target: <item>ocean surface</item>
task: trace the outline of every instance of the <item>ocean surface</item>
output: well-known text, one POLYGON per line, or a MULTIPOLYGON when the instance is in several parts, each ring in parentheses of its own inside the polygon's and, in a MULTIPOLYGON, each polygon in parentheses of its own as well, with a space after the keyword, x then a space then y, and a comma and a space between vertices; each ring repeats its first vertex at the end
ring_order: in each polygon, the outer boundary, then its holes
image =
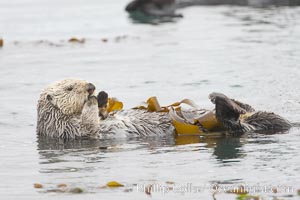
POLYGON ((203 108, 214 109, 207 97, 212 92, 220 92, 251 105, 258 110, 273 111, 296 123, 300 123, 300 7, 274 7, 262 8, 231 6, 200 6, 188 7, 179 11, 185 18, 147 24, 135 22, 124 10, 127 0, 12 0, 8 1, 0 0, 0 35, 4 40, 4 45, 0 50, 0 128, 1 132, 0 155, 0 199, 106 199, 237 199, 237 195, 223 192, 242 184, 252 190, 248 194, 259 196, 265 199, 299 199, 297 192, 300 187, 300 127, 295 127, 287 132, 275 135, 252 133, 246 134, 241 137, 215 137, 201 136, 138 138, 133 139, 65 141, 38 139, 35 132, 36 120, 36 103, 42 89, 52 82, 66 78, 78 78, 88 80, 96 85, 97 91, 104 90, 111 96, 118 97, 128 109, 155 95, 163 106, 185 98, 190 98, 203 108), (58 184, 65 184, 70 188, 80 187, 84 193, 60 192, 56 190, 58 184), (110 181, 117 181, 126 187, 103 188, 110 181), (73 37, 86 39, 84 43, 71 43, 67 41, 73 37), (43 189, 33 188, 35 183, 43 184, 43 189), (144 191, 145 187, 152 188, 151 194, 144 191))

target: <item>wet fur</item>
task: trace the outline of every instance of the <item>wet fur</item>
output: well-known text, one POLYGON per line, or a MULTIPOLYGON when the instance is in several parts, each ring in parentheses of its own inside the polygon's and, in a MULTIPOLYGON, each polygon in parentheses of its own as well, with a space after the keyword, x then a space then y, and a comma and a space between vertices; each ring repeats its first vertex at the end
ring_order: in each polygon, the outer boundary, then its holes
POLYGON ((216 115, 219 121, 221 121, 225 129, 234 134, 241 134, 246 132, 257 131, 278 131, 287 130, 293 126, 289 121, 278 115, 272 112, 255 111, 252 107, 247 104, 244 104, 238 101, 229 98, 223 94, 219 93, 212 93, 209 97, 216 106, 216 115), (247 117, 241 119, 241 114, 252 113, 247 117))
MULTIPOLYGON (((49 86, 42 92, 38 101, 37 110, 37 135, 59 138, 74 138, 89 137, 96 138, 119 137, 152 136, 171 134, 175 131, 171 123, 168 113, 149 112, 145 110, 132 109, 124 110, 114 113, 110 113, 106 119, 102 120, 99 117, 98 102, 97 98, 89 93, 88 87, 90 83, 82 80, 67 79, 49 86)), ((216 93, 211 93, 210 98, 216 105, 216 116, 223 124, 226 130, 235 134, 240 134, 251 131, 270 130, 276 131, 289 129, 291 125, 289 122, 280 116, 270 112, 255 112, 253 108, 246 104, 233 100, 222 94, 216 93), (254 112, 251 116, 242 119, 240 115, 247 112, 254 112)))
POLYGON ((59 138, 69 138, 90 137, 95 138, 118 137, 125 137, 164 135, 173 133, 173 128, 169 117, 167 113, 151 113, 141 110, 136 110, 132 109, 115 113, 111 113, 105 120, 100 120, 98 106, 97 98, 86 91, 89 84, 85 81, 79 80, 70 79, 61 81, 49 86, 41 93, 37 108, 37 135, 59 138))
POLYGON ((81 80, 68 79, 66 80, 60 81, 49 86, 43 90, 38 101, 37 110, 37 134, 51 137, 68 138, 72 138, 81 137, 84 135, 81 127, 82 123, 81 115, 83 107, 85 103, 88 99, 89 93, 87 92, 88 84, 90 84, 85 81, 81 80))

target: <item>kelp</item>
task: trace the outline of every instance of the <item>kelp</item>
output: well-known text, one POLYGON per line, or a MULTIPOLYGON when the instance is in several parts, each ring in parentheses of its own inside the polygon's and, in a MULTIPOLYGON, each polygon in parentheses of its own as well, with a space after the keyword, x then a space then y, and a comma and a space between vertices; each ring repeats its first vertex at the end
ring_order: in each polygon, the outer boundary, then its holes
POLYGON ((70 189, 70 191, 68 192, 76 194, 82 193, 85 191, 83 189, 79 187, 77 187, 70 189))
POLYGON ((62 184, 58 184, 57 187, 60 188, 67 188, 67 184, 61 183, 62 184))
POLYGON ((55 186, 57 187, 49 186, 45 186, 45 188, 42 184, 38 183, 35 183, 34 186, 34 188, 41 190, 41 192, 50 193, 66 193, 79 194, 85 192, 83 191, 85 190, 80 187, 68 187, 68 185, 64 183, 62 183, 55 186))
POLYGON ((124 185, 116 181, 111 181, 107 183, 106 186, 109 187, 124 187, 124 185))
POLYGON ((155 96, 151 97, 145 102, 138 106, 134 107, 134 109, 141 109, 146 110, 149 112, 167 112, 169 115, 175 128, 177 134, 182 135, 203 134, 209 131, 215 131, 224 130, 223 126, 217 119, 215 115, 212 111, 203 110, 199 108, 199 106, 189 99, 183 99, 182 101, 176 102, 167 106, 160 106, 159 102, 155 96), (196 114, 189 114, 182 111, 181 106, 183 103, 191 107, 196 111, 202 111, 202 115, 196 118, 196 114))
MULTIPOLYGON (((205 109, 200 109, 198 105, 189 99, 185 99, 166 106, 161 106, 156 96, 153 96, 147 99, 147 101, 143 102, 138 106, 137 106, 132 109, 138 109, 145 110, 149 112, 163 112, 168 113, 175 128, 177 135, 196 135, 203 134, 207 132, 221 131, 224 130, 223 126, 218 120, 215 115, 213 111, 203 110, 205 109), (192 109, 190 110, 182 110, 182 104, 189 105, 192 109)), ((123 110, 123 103, 116 98, 112 97, 113 98, 108 98, 107 103, 107 109, 104 105, 103 108, 109 113, 116 111, 123 110)), ((103 112, 102 110, 98 112, 103 112)), ((101 113, 98 114, 101 115, 101 113)))
POLYGON ((43 185, 39 183, 35 183, 33 186, 35 187, 33 188, 39 189, 43 188, 43 185))
POLYGON ((109 113, 115 111, 122 110, 123 108, 123 103, 116 98, 112 97, 114 98, 108 98, 108 103, 107 112, 109 113))
POLYGON ((3 47, 4 42, 2 38, 0 38, 0 48, 3 47))
POLYGON ((240 200, 258 200, 262 199, 258 196, 251 195, 245 194, 239 194, 241 195, 237 195, 239 196, 235 199, 240 200))
POLYGON ((79 39, 74 37, 72 39, 71 37, 68 41, 68 42, 73 43, 85 43, 85 39, 83 38, 79 39))

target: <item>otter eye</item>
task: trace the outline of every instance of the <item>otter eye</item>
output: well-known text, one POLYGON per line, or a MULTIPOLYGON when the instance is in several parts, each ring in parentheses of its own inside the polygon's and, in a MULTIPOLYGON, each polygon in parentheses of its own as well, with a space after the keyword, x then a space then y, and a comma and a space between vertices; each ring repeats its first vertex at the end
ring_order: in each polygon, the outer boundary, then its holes
POLYGON ((71 91, 73 90, 73 87, 70 87, 66 88, 66 90, 71 91))

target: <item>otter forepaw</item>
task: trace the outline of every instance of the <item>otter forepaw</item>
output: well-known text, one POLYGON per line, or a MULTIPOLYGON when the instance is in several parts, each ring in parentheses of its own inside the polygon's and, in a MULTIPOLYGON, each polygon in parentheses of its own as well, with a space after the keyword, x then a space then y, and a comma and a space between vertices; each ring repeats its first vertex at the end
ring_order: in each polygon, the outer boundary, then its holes
POLYGON ((98 106, 98 102, 96 97, 91 95, 92 96, 89 96, 83 108, 81 116, 81 128, 82 136, 97 137, 97 133, 99 129, 99 125, 98 106))
POLYGON ((99 113, 99 117, 103 120, 107 118, 108 114, 107 110, 108 100, 108 94, 104 91, 100 91, 102 92, 99 92, 97 96, 98 102, 99 113))
POLYGON ((91 106, 98 105, 98 101, 96 96, 92 95, 90 97, 89 95, 87 102, 86 100, 86 104, 87 106, 91 106))
POLYGON ((83 108, 81 117, 83 122, 85 123, 89 123, 89 121, 93 121, 98 120, 98 104, 97 97, 95 96, 89 96, 87 101, 85 103, 83 108))
POLYGON ((218 93, 214 92, 209 95, 209 99, 213 102, 211 103, 222 105, 222 107, 226 106, 228 109, 232 110, 236 113, 241 114, 245 114, 246 112, 246 110, 241 107, 237 104, 233 100, 229 98, 225 95, 221 93, 218 93))
POLYGON ((235 111, 236 112, 240 114, 246 114, 246 110, 242 108, 238 105, 234 105, 233 108, 235 111))

